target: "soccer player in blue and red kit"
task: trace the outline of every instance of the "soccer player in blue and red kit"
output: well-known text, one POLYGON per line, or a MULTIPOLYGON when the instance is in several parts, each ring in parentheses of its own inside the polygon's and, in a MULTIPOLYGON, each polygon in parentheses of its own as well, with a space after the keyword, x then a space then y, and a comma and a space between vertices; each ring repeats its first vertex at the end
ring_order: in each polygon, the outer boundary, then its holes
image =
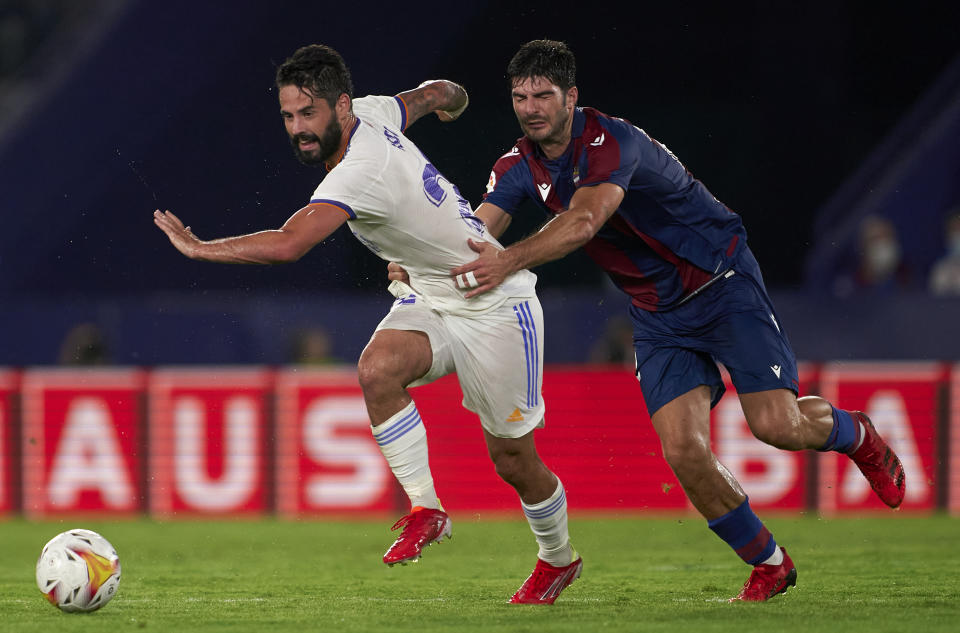
POLYGON ((897 508, 904 496, 903 466, 862 412, 839 410, 820 397, 798 397, 798 376, 794 355, 768 296, 739 215, 717 200, 664 145, 627 121, 578 105, 574 55, 563 42, 539 40, 524 44, 508 65, 512 102, 524 136, 494 164, 484 201, 475 211, 496 238, 504 232, 523 199, 531 199, 553 218, 538 232, 501 250, 488 243, 470 241, 478 259, 451 271, 469 298, 497 287, 509 274, 562 257, 581 247, 630 298, 638 379, 665 457, 690 500, 716 534, 754 569, 736 600, 764 601, 796 584, 796 570, 791 559, 752 510, 742 487, 711 451, 709 413, 725 390, 716 362, 728 368, 751 431, 759 440, 782 449, 834 451, 849 455, 885 504, 897 508))

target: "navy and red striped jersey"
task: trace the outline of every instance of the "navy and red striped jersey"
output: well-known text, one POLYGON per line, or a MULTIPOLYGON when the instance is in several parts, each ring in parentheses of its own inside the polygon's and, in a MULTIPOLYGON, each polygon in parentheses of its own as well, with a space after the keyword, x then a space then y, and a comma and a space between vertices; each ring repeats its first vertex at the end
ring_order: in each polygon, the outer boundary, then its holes
POLYGON ((717 275, 725 272, 746 244, 746 233, 739 216, 716 199, 665 146, 623 119, 608 116, 590 107, 574 110, 571 141, 564 155, 555 160, 547 160, 537 144, 524 137, 495 163, 484 199, 512 215, 525 198, 531 198, 550 215, 564 212, 577 188, 611 182, 626 191, 620 207, 583 249, 606 271, 616 285, 631 297, 635 306, 652 311, 669 309, 717 275))

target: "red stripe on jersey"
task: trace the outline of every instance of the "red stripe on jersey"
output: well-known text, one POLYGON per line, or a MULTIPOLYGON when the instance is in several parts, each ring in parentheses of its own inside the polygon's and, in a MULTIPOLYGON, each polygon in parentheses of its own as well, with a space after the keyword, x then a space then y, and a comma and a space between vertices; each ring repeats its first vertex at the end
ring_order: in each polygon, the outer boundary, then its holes
POLYGON ((635 264, 625 253, 614 245, 599 237, 595 237, 584 245, 583 249, 589 257, 608 273, 614 283, 630 296, 634 304, 644 309, 655 310, 659 302, 659 297, 655 285, 644 277, 635 264))
POLYGON ((587 113, 585 108, 586 117, 582 136, 576 139, 580 147, 575 148, 575 160, 579 160, 580 152, 584 150, 587 152, 588 166, 588 173, 582 176, 580 180, 580 186, 609 181, 612 173, 620 167, 621 155, 619 144, 612 133, 607 132, 600 122, 595 111, 587 113))
MULTIPOLYGON (((640 239, 659 256, 676 268, 681 280, 684 296, 697 289, 712 278, 713 274, 694 265, 685 259, 677 255, 666 246, 654 238, 638 230, 626 221, 622 215, 614 214, 606 224, 622 233, 636 236, 640 239)), ((651 309, 656 309, 657 305, 653 305, 651 309)))

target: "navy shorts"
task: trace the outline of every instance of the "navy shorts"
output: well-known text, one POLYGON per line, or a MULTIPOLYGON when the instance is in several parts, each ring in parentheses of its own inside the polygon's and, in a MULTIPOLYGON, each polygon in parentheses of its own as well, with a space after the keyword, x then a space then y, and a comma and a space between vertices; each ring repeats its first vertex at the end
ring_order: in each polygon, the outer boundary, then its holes
POLYGON ((750 251, 746 248, 733 265, 734 274, 719 280, 685 303, 671 310, 652 312, 632 306, 630 311, 634 327, 634 345, 637 361, 637 375, 650 415, 672 400, 701 385, 711 387, 711 407, 715 406, 725 391, 717 363, 722 363, 727 370, 738 393, 748 393, 782 388, 798 393, 798 375, 795 357, 764 286, 758 264, 750 251))

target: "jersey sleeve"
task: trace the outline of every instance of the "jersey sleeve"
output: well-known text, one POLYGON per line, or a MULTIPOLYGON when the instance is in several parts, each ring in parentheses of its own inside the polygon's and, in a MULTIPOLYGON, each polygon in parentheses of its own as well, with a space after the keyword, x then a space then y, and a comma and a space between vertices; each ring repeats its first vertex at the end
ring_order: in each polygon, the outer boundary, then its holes
POLYGON ((530 178, 525 169, 518 150, 515 146, 512 150, 497 160, 490 174, 483 200, 497 206, 507 213, 513 215, 517 208, 527 196, 524 178, 530 178))
POLYGON ((367 118, 387 123, 392 127, 404 131, 406 127, 408 118, 406 105, 400 97, 394 96, 383 96, 371 95, 353 100, 354 113, 362 119, 367 118))
POLYGON ((583 138, 588 160, 587 174, 581 178, 579 186, 588 186, 603 183, 611 183, 619 186, 626 191, 634 173, 640 162, 641 150, 640 141, 633 132, 634 127, 621 120, 608 120, 602 122, 598 121, 597 129, 583 138))
POLYGON ((386 210, 392 208, 388 200, 384 200, 385 188, 379 173, 379 167, 370 161, 356 160, 340 164, 325 177, 315 190, 310 200, 310 205, 318 204, 329 205, 338 209, 346 215, 348 220, 386 220, 386 210))

